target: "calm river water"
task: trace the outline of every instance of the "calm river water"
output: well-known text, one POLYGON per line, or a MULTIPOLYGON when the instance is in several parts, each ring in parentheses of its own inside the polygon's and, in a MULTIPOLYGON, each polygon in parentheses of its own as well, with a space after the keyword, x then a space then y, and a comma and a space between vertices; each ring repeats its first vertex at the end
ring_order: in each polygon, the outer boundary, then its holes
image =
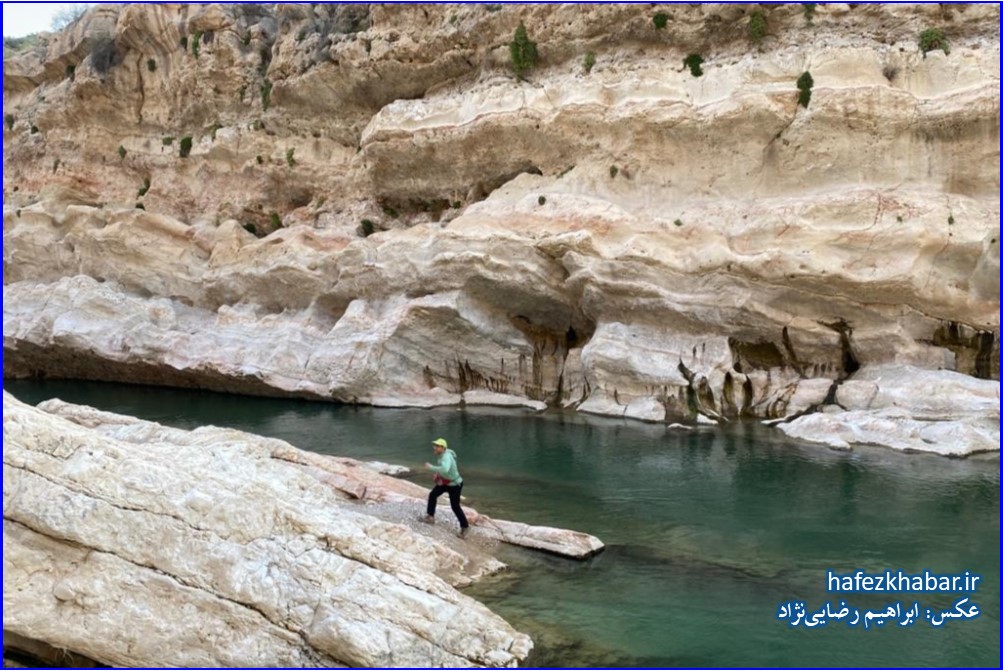
MULTIPOLYGON (((684 432, 635 422, 491 409, 387 410, 100 383, 5 380, 4 388, 29 403, 53 397, 185 428, 211 423, 281 438, 307 450, 418 466, 428 459, 430 439, 445 436, 458 453, 469 503, 491 516, 587 531, 605 540, 608 550, 583 564, 520 549, 503 549, 502 556, 515 570, 470 592, 535 639, 538 647, 530 661, 540 666, 1000 666, 1000 466, 997 456, 958 460, 872 448, 843 453, 796 442, 754 423, 684 432), (981 573, 983 578, 972 598, 983 614, 973 620, 952 620, 936 629, 926 619, 910 627, 854 628, 835 622, 814 629, 792 628, 776 618, 779 603, 800 599, 812 611, 841 596, 825 593, 825 569, 846 573, 855 569, 981 573)), ((959 597, 949 594, 845 595, 849 606, 877 610, 894 601, 946 609, 959 597)))

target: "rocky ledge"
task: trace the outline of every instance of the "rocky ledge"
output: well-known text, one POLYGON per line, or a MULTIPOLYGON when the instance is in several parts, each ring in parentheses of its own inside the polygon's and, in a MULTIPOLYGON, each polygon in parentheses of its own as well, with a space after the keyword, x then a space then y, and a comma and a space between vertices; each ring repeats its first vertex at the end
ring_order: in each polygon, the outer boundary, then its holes
MULTIPOLYGON (((212 426, 186 431, 54 400, 33 408, 4 393, 4 631, 114 666, 516 666, 531 651, 532 641, 456 588, 504 567, 488 553, 495 537, 521 538, 556 551, 562 547, 558 530, 522 527, 472 514, 475 531, 466 543, 394 517, 415 518, 420 505, 388 506, 387 502, 413 502, 420 487, 381 474, 372 466, 300 451, 285 442, 212 426)), ((598 541, 570 531, 567 536, 578 549, 598 541)))

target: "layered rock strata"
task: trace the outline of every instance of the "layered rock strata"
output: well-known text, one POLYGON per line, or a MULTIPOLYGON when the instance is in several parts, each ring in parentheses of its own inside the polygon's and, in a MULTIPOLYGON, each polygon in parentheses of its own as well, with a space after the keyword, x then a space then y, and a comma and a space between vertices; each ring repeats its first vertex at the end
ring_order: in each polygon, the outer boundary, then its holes
POLYGON ((887 408, 840 401, 842 386, 914 368, 941 380, 948 371, 999 387, 999 6, 825 5, 807 21, 801 5, 599 6, 253 6, 101 6, 41 48, 5 63, 5 135, 4 374, 51 375, 147 382, 381 405, 524 404, 664 422, 754 418, 794 420, 790 430, 840 446, 863 442, 960 454, 986 448, 981 427, 999 416, 964 392, 945 413, 925 413, 919 387, 895 411, 905 421, 889 435, 834 427, 860 427, 887 414, 887 408), (538 43, 542 61, 523 81, 510 76, 507 45, 520 20, 538 43), (944 30, 950 48, 921 51, 917 35, 931 26, 944 30), (807 71, 814 82, 807 107, 798 104, 797 79, 807 71), (748 27, 753 10, 765 18, 766 34, 754 42, 748 27), (680 65, 691 52, 703 55, 701 77, 680 65), (106 65, 99 57, 109 38, 116 54, 106 65), (666 29, 652 26, 655 11, 666 13, 666 29), (189 136, 191 152, 182 159, 177 143, 189 136), (918 436, 930 428, 939 447, 918 436))
MULTIPOLYGON (((532 646, 529 638, 453 587, 500 568, 501 564, 471 544, 458 549, 413 532, 408 526, 378 519, 303 464, 324 461, 280 441, 212 427, 184 431, 53 400, 33 409, 4 393, 4 630, 114 666, 513 666, 526 657, 532 646)), ((335 467, 366 470, 362 465, 341 461, 335 467)), ((371 483, 392 478, 367 470, 371 483)))

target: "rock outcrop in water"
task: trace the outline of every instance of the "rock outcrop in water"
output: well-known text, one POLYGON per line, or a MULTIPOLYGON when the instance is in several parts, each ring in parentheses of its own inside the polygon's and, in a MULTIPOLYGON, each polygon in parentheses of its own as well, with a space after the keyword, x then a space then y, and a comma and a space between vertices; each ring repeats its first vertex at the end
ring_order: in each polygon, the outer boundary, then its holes
MULTIPOLYGON (((4 392, 4 633, 35 640, 114 666, 244 667, 361 666, 367 667, 514 666, 533 648, 529 638, 455 588, 503 566, 477 547, 478 527, 472 541, 455 548, 373 515, 305 464, 331 459, 300 452, 285 442, 212 426, 186 431, 53 400, 33 409, 4 392)), ((370 487, 379 490, 382 475, 369 469, 370 487)), ((341 460, 334 467, 366 469, 341 460)))
POLYGON ((817 4, 809 22, 801 5, 666 5, 666 28, 657 29, 650 6, 393 5, 349 6, 101 6, 36 50, 5 61, 4 373, 10 376, 48 375, 122 380, 393 406, 483 403, 561 407, 657 422, 793 418, 789 432, 841 446, 861 441, 960 454, 998 443, 999 317, 999 9, 997 5, 849 5, 817 4), (979 392, 939 399, 944 412, 923 412, 921 386, 895 386, 907 397, 890 418, 885 406, 844 400, 895 370, 963 374, 979 392), (542 57, 524 81, 511 76, 507 45, 522 20, 542 57), (922 51, 917 37, 928 28, 943 30, 950 48, 922 51), (799 105, 797 82, 808 71, 813 84, 807 106, 799 105), (702 55, 701 77, 681 65, 688 54, 702 55), (753 10, 765 18, 765 35, 748 30, 753 10), (995 410, 978 400, 995 387, 995 410))

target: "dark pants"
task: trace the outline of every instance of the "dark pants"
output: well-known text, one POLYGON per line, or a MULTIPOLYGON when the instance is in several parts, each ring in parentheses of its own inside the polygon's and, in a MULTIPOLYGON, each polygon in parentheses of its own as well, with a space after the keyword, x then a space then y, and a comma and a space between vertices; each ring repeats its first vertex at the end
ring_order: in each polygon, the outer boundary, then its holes
POLYGON ((451 507, 459 522, 461 528, 468 528, 468 522, 464 513, 460 505, 460 498, 463 485, 461 484, 457 486, 435 485, 428 495, 427 514, 434 517, 438 498, 444 493, 448 493, 451 507))

